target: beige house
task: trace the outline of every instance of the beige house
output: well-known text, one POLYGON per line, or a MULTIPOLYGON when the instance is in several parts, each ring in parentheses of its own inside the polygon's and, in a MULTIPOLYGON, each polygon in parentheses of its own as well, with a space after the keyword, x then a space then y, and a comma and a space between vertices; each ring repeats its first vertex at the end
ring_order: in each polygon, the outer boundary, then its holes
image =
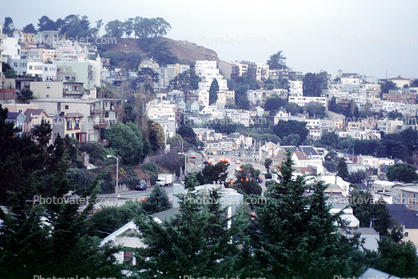
POLYGON ((34 109, 30 108, 25 110, 24 115, 26 116, 26 120, 24 124, 24 133, 31 133, 32 129, 36 126, 41 124, 42 120, 43 121, 52 125, 52 116, 51 116, 42 109, 34 109))

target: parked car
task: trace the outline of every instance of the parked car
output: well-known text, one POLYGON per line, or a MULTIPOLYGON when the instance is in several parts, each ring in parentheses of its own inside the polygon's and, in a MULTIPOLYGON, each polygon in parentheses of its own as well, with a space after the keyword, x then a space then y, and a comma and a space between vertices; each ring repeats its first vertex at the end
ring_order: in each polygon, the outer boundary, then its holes
POLYGON ((147 184, 144 182, 139 183, 138 185, 136 185, 135 189, 138 190, 146 190, 147 188, 147 184))

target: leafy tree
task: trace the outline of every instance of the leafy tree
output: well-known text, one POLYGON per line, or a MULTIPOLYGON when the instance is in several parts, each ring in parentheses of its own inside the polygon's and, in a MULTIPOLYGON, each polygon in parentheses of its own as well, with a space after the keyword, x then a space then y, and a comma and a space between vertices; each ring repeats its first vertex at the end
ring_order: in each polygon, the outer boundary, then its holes
POLYGON ((386 175, 387 175, 388 180, 393 181, 401 181, 405 183, 409 183, 413 181, 418 180, 418 174, 416 173, 416 169, 413 165, 406 163, 398 163, 389 167, 386 175))
POLYGON ((37 32, 33 24, 31 23, 27 25, 23 28, 23 32, 26 33, 36 34, 37 32))
POLYGON ((412 82, 411 87, 418 87, 418 79, 416 79, 412 82))
POLYGON ((196 141, 196 135, 192 128, 188 126, 184 125, 181 125, 177 131, 177 134, 181 135, 182 138, 189 143, 195 145, 196 141))
POLYGON ((341 157, 338 162, 337 168, 338 170, 337 175, 345 180, 347 179, 348 175, 348 168, 344 157, 341 157))
POLYGON ((139 84, 145 83, 151 85, 149 86, 153 86, 153 83, 159 81, 158 73, 151 69, 152 68, 144 67, 146 68, 142 68, 138 71, 137 76, 138 76, 136 80, 139 84))
POLYGON ((237 100, 237 103, 236 103, 239 108, 245 110, 249 110, 250 108, 250 103, 247 96, 239 96, 237 100))
POLYGON ((321 103, 313 101, 308 103, 304 106, 304 108, 309 115, 309 117, 315 118, 319 118, 323 119, 323 118, 327 117, 327 115, 325 111, 325 108, 321 103))
POLYGON ((150 142, 152 146, 154 151, 164 148, 165 144, 165 134, 161 124, 155 121, 149 121, 149 133, 150 131, 149 138, 149 142, 150 142))
POLYGON ((117 38, 121 38, 123 34, 124 30, 123 29, 123 24, 121 21, 117 20, 113 20, 113 21, 108 22, 105 27, 105 30, 107 34, 107 36, 117 38))
POLYGON ((337 103, 336 100, 337 100, 335 96, 333 96, 329 102, 328 105, 328 110, 329 110, 336 113, 341 113, 341 112, 343 109, 341 105, 342 104, 337 103))
POLYGON ((218 98, 217 94, 219 90, 219 87, 217 79, 215 77, 212 82, 209 91, 209 103, 210 105, 216 102, 218 98))
POLYGON ((289 102, 285 104, 285 107, 286 111, 292 115, 296 115, 304 112, 303 107, 302 107, 297 104, 292 102, 289 102))
POLYGON ((330 132, 322 135, 320 140, 323 146, 330 146, 334 148, 335 148, 340 140, 339 136, 334 132, 330 132))
POLYGON ((128 52, 127 55, 127 63, 128 61, 127 67, 128 69, 137 70, 142 60, 142 57, 141 52, 128 52))
POLYGON ((373 197, 370 192, 362 191, 353 191, 350 196, 351 204, 353 209, 353 213, 360 222, 360 227, 369 227, 371 224, 375 230, 379 233, 381 237, 389 236, 389 229, 394 228, 394 222, 388 210, 386 202, 381 199, 375 201, 373 197))
POLYGON ((89 220, 89 230, 88 234, 91 236, 97 236, 101 238, 104 238, 127 223, 131 221, 137 216, 141 214, 146 214, 145 210, 142 208, 143 204, 142 202, 131 200, 127 200, 123 206, 119 207, 103 207, 92 215, 89 220))
POLYGON ((317 74, 315 73, 308 73, 304 76, 303 83, 303 95, 305 96, 309 96, 320 97, 322 93, 323 90, 327 88, 328 75, 327 72, 321 72, 317 74))
POLYGON ((8 35, 10 37, 12 37, 15 30, 14 25, 12 18, 8 17, 5 17, 5 22, 3 26, 3 34, 8 35))
POLYGON ((399 119, 403 119, 404 117, 405 116, 401 113, 397 111, 390 111, 387 116, 388 116, 389 119, 394 119, 392 120, 399 119))
POLYGON ((109 128, 106 132, 107 138, 110 143, 110 145, 117 155, 121 157, 123 164, 138 164, 143 154, 143 145, 142 138, 138 137, 138 135, 128 124, 124 124, 120 122, 117 122, 109 128))
POLYGON ((157 184, 156 184, 148 199, 143 203, 142 207, 148 214, 152 214, 170 209, 172 206, 170 203, 169 199, 165 190, 157 184))
POLYGON ((347 177, 347 181, 354 184, 362 183, 368 177, 365 171, 361 170, 358 170, 354 172, 350 172, 347 177))
POLYGON ((209 164, 204 167, 201 172, 196 174, 196 179, 198 180, 199 184, 199 185, 210 184, 214 182, 212 181, 220 181, 218 180, 225 182, 226 179, 228 174, 228 163, 224 162, 220 162, 214 165, 210 164, 209 164))
POLYGON ((283 137, 282 144, 284 145, 288 145, 295 146, 299 145, 300 140, 300 136, 297 134, 291 134, 287 136, 285 136, 283 137))
POLYGON ((48 17, 46 16, 42 16, 39 20, 38 26, 39 28, 38 30, 40 31, 53 30, 57 31, 58 29, 58 28, 55 22, 48 17))
POLYGON ((269 65, 269 69, 285 69, 287 68, 285 63, 286 57, 283 56, 282 51, 280 51, 275 54, 271 55, 269 60, 267 61, 267 65, 269 65))
POLYGON ((129 38, 132 33, 134 29, 133 22, 134 24, 134 19, 132 18, 128 18, 130 19, 125 20, 125 22, 123 22, 123 28, 124 32, 128 38, 129 38))
POLYGON ((22 89, 20 93, 20 96, 19 96, 22 101, 26 101, 29 100, 34 99, 33 92, 29 89, 25 89, 27 88, 23 89, 22 89))
POLYGON ((336 225, 340 218, 340 214, 332 215, 330 211, 330 207, 327 203, 325 193, 326 186, 321 180, 311 185, 306 182, 303 176, 293 177, 293 162, 291 158, 291 152, 287 152, 287 157, 280 166, 279 182, 268 188, 265 203, 257 203, 253 205, 256 217, 253 218, 253 228, 250 232, 255 264, 265 277, 270 278, 324 278, 331 277, 335 274, 346 276, 354 272, 350 269, 351 261, 351 252, 355 250, 354 243, 337 233, 336 225), (315 188, 313 195, 306 195, 307 188, 315 188))
POLYGON ((200 79, 196 74, 194 70, 190 69, 191 70, 187 71, 181 73, 170 81, 168 88, 169 91, 175 90, 179 90, 183 92, 185 94, 190 91, 193 90, 197 90, 198 88, 198 83, 200 79))
POLYGON ((165 66, 168 64, 173 64, 178 63, 179 60, 178 57, 173 54, 170 50, 171 48, 167 42, 162 42, 153 47, 153 48, 150 54, 151 57, 157 61, 160 66, 165 66))
POLYGON ((238 190, 241 190, 244 194, 249 195, 253 194, 257 195, 261 195, 262 189, 258 182, 260 171, 255 169, 254 168, 251 164, 245 164, 241 165, 239 170, 237 170, 235 174, 237 179, 233 185, 233 189, 234 188, 238 190))
POLYGON ((175 173, 177 170, 179 173, 181 165, 182 166, 184 166, 184 158, 181 157, 176 149, 170 149, 170 152, 164 154, 162 157, 160 162, 162 167, 163 167, 167 168, 170 172, 171 173, 175 173))
POLYGON ((271 169, 270 168, 271 162, 272 164, 272 159, 268 158, 266 159, 265 160, 264 165, 267 170, 271 169))
POLYGON ((380 83, 381 89, 381 93, 389 93, 389 90, 394 90, 398 89, 397 85, 393 82, 391 81, 387 81, 383 83, 380 83))
POLYGON ((397 243, 388 238, 384 238, 379 242, 379 246, 378 250, 379 254, 378 261, 376 268, 380 270, 403 278, 407 278, 416 277, 418 274, 418 257, 416 253, 416 248, 414 244, 410 241, 406 243, 397 243))
POLYGON ((278 97, 274 97, 272 98, 268 98, 265 103, 265 105, 264 107, 266 111, 272 111, 270 112, 276 111, 285 106, 286 102, 284 99, 278 97))
POLYGON ((273 127, 273 130, 278 137, 281 138, 285 138, 283 137, 288 136, 291 134, 295 134, 299 135, 300 139, 297 145, 299 145, 306 139, 308 134, 309 134, 309 130, 306 127, 306 122, 302 122, 291 120, 287 121, 279 121, 279 123, 273 127))

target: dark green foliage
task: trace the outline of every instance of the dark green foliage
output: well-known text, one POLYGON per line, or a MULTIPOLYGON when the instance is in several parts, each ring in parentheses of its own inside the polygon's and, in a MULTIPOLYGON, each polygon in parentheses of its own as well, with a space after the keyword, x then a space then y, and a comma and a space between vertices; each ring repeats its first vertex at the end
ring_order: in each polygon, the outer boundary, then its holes
POLYGON ((409 183, 413 181, 418 180, 418 174, 416 173, 416 169, 413 165, 405 163, 398 163, 388 168, 387 175, 388 180, 393 181, 400 181, 405 183, 409 183))
POLYGON ((337 176, 341 177, 342 179, 346 180, 348 176, 348 168, 344 157, 340 158, 339 157, 337 168, 337 176))
POLYGON ((311 118, 319 118, 323 119, 323 118, 327 117, 327 115, 325 111, 325 108, 321 103, 312 101, 312 102, 307 103, 304 107, 304 108, 311 118))
POLYGON ((327 170, 328 171, 333 173, 338 172, 338 167, 339 159, 337 153, 334 151, 330 151, 324 158, 323 165, 327 170))
POLYGON ((299 145, 306 139, 308 134, 309 134, 309 130, 306 127, 306 122, 302 122, 291 120, 287 121, 279 121, 279 123, 278 124, 274 126, 273 130, 278 137, 281 138, 285 138, 283 137, 288 136, 291 134, 295 134, 299 135, 300 139, 297 145, 299 145))
POLYGON ((208 125, 208 128, 212 128, 213 129, 218 133, 224 133, 229 134, 234 133, 240 130, 245 130, 245 126, 243 124, 232 122, 231 119, 227 118, 225 118, 218 121, 213 121, 212 123, 208 125))
POLYGON ((121 156, 123 164, 134 165, 138 165, 143 155, 143 148, 142 135, 139 129, 135 124, 131 123, 124 124, 120 122, 116 122, 115 124, 110 127, 107 131, 107 138, 110 142, 110 145, 117 155, 121 156))
POLYGON ((276 111, 285 106, 286 102, 284 99, 277 97, 271 97, 273 98, 269 98, 266 100, 264 108, 265 108, 265 111, 272 111, 270 112, 276 111))
POLYGON ((144 164, 142 167, 142 169, 147 170, 156 174, 158 174, 158 166, 154 163, 146 163, 148 164, 144 164))
POLYGON ((199 76, 196 74, 194 69, 189 69, 191 70, 181 73, 173 79, 170 82, 168 88, 169 91, 174 90, 179 90, 183 92, 185 94, 190 91, 193 90, 197 90, 198 88, 198 83, 200 80, 199 76))
POLYGON ((320 97, 322 93, 323 90, 327 88, 328 77, 327 76, 327 72, 322 72, 318 73, 308 73, 304 76, 303 83, 303 95, 305 96, 309 96, 320 97))
POLYGON ((331 133, 326 133, 322 135, 320 141, 323 146, 329 146, 333 148, 335 148, 340 140, 339 136, 334 132, 329 132, 331 133))
POLYGON ((347 180, 348 182, 356 184, 361 183, 368 177, 365 171, 361 170, 358 170, 354 172, 350 172, 347 177, 347 180))
POLYGON ((58 30, 59 26, 52 20, 48 17, 46 16, 42 16, 39 20, 38 27, 39 27, 38 31, 53 30, 58 30))
MULTIPOLYGON (((158 224, 151 218, 141 217, 135 220, 143 235, 142 240, 148 247, 135 250, 138 261, 138 266, 133 268, 138 275, 146 277, 169 278, 178 278, 189 274, 194 277, 211 276, 240 275, 239 270, 234 268, 234 264, 239 258, 239 250, 236 243, 231 238, 240 231, 240 218, 236 218, 236 222, 232 222, 231 228, 227 229, 229 218, 226 217, 226 208, 221 207, 219 203, 204 204, 193 202, 200 196, 190 192, 184 196, 180 196, 181 203, 178 215, 168 221, 158 224)), ((213 199, 219 199, 219 194, 215 191, 210 191, 208 198, 213 199)))
POLYGON ((253 242, 251 244, 254 249, 256 264, 266 278, 330 278, 336 274, 346 276, 353 272, 350 268, 350 255, 354 249, 354 244, 336 232, 336 223, 339 219, 339 214, 333 215, 329 212, 330 207, 327 203, 324 191, 326 187, 321 181, 311 185, 307 184, 303 176, 292 178, 292 166, 291 153, 289 152, 286 160, 282 162, 280 169, 279 183, 269 187, 267 195, 267 202, 253 205, 257 217, 254 220, 252 238, 253 242), (305 195, 307 188, 316 188, 312 195, 305 195))
POLYGON ((189 143, 195 145, 196 141, 196 135, 192 128, 188 126, 184 125, 181 125, 177 131, 177 134, 181 135, 182 138, 189 143))
POLYGON ((266 169, 270 169, 271 163, 272 163, 272 159, 268 158, 266 159, 265 160, 264 165, 266 169))
POLYGON ((87 230, 87 217, 93 208, 96 196, 98 180, 91 184, 83 193, 78 203, 59 201, 73 187, 67 177, 68 164, 66 152, 63 157, 47 169, 40 169, 31 173, 30 177, 15 190, 11 195, 10 201, 12 205, 9 209, 9 214, 3 218, 4 223, 0 230, 0 268, 3 278, 32 278, 34 274, 41 274, 46 277, 51 277, 58 274, 61 276, 70 277, 80 274, 93 277, 106 275, 120 277, 120 267, 113 265, 115 258, 109 256, 117 250, 113 248, 99 248, 99 238, 85 238, 87 230), (50 198, 56 202, 42 202, 41 198, 50 198), (31 200, 39 200, 32 205, 31 200), (85 206, 81 210, 80 206, 85 206))
POLYGON ((75 193, 80 194, 84 194, 84 193, 92 183, 95 177, 95 176, 86 169, 74 168, 70 168, 67 172, 67 176, 70 180, 70 183, 75 186, 75 190, 74 188, 75 193))
POLYGON ((375 229, 379 233, 381 237, 389 236, 389 229, 394 228, 394 222, 388 210, 386 202, 381 199, 375 201, 373 197, 370 193, 363 191, 353 191, 351 195, 350 194, 351 205, 353 209, 353 213, 360 222, 360 227, 368 227, 372 224, 375 229))
POLYGON ((125 166, 124 169, 126 174, 123 176, 122 183, 126 184, 127 186, 130 190, 134 190, 136 185, 138 185, 140 181, 140 180, 135 170, 132 166, 125 166))
POLYGON ((218 98, 217 94, 219 91, 219 87, 217 79, 215 77, 212 82, 209 91, 209 105, 210 105, 216 102, 218 98))
POLYGON ((304 111, 303 107, 302 107, 297 104, 292 102, 289 102, 285 104, 285 107, 286 111, 292 115, 296 115, 300 113, 303 113, 304 111))
POLYGON ((154 187, 154 188, 149 197, 145 202, 144 200, 142 207, 148 214, 152 214, 170 209, 172 206, 167 195, 167 193, 164 188, 160 187, 157 183, 154 187))
POLYGON ((23 32, 26 33, 36 34, 37 32, 33 24, 31 23, 29 24, 24 27, 23 28, 23 32))
POLYGON ((210 184, 214 182, 212 181, 225 181, 227 177, 228 173, 228 163, 224 162, 220 162, 214 165, 210 164, 205 166, 201 172, 196 174, 196 177, 199 182, 199 185, 210 184))
POLYGON ((379 255, 378 262, 376 268, 380 270, 399 277, 404 278, 410 278, 418 276, 418 257, 416 253, 416 248, 414 244, 410 241, 406 243, 397 243, 388 238, 383 238, 379 243, 379 249, 378 247, 379 255))
POLYGON ((237 179, 236 180, 232 187, 238 190, 239 190, 246 195, 250 195, 253 194, 257 195, 261 195, 262 189, 257 180, 258 180, 260 175, 260 171, 255 169, 254 168, 251 164, 242 164, 239 171, 238 169, 235 173, 237 179))
POLYGON ((328 110, 336 113, 341 113, 343 109, 342 105, 338 103, 336 103, 336 98, 334 95, 329 102, 328 105, 328 110))
POLYGON ((165 66, 168 64, 174 64, 178 63, 179 60, 177 56, 176 56, 170 51, 171 47, 169 46, 167 42, 161 42, 153 47, 152 52, 151 50, 150 56, 157 61, 160 66, 165 66))
POLYGON ((11 17, 5 17, 5 21, 3 27, 3 34, 8 35, 10 37, 12 37, 15 30, 13 21, 11 17))
POLYGON ((23 101, 25 101, 30 100, 34 98, 33 93, 30 89, 22 89, 20 93, 19 98, 23 101))
POLYGON ((142 208, 143 204, 142 202, 130 200, 127 200, 124 205, 119 208, 115 207, 104 207, 92 215, 89 220, 89 235, 93 236, 97 236, 101 238, 105 238, 110 234, 138 216, 145 213, 144 209, 142 208))
POLYGON ((394 82, 391 81, 387 81, 383 83, 380 83, 381 89, 381 93, 389 93, 389 90, 394 90, 398 89, 398 88, 394 82))
POLYGON ((184 166, 184 158, 183 158, 178 154, 177 150, 171 149, 170 152, 167 153, 163 155, 160 162, 162 167, 168 168, 167 169, 171 172, 169 173, 173 173, 180 169, 181 166, 184 166))
POLYGON ((105 153, 103 145, 98 142, 90 142, 80 146, 79 150, 82 152, 87 152, 89 155, 89 159, 90 163, 95 164, 95 163, 97 160, 101 160, 101 161, 105 160, 105 156, 104 155, 105 153))
POLYGON ((271 55, 270 56, 269 60, 267 61, 267 65, 269 65, 269 69, 285 69, 287 68, 285 63, 286 57, 283 56, 282 51, 280 51, 275 54, 271 55))

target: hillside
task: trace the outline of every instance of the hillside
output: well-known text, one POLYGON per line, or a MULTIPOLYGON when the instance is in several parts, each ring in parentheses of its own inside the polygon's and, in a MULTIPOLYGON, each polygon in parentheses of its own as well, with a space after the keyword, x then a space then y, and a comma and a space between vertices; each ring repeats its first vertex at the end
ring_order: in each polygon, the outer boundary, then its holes
MULTIPOLYGON (((177 41, 167 38, 161 37, 163 38, 157 38, 154 45, 164 41, 168 43, 171 48, 171 52, 179 58, 191 61, 202 60, 212 60, 215 58, 217 61, 217 53, 214 51, 192 43, 185 41, 177 41)), ((119 38, 116 45, 110 45, 108 48, 109 51, 119 51, 136 52, 140 51, 144 56, 148 53, 142 50, 139 46, 138 39, 130 38, 119 38)))

